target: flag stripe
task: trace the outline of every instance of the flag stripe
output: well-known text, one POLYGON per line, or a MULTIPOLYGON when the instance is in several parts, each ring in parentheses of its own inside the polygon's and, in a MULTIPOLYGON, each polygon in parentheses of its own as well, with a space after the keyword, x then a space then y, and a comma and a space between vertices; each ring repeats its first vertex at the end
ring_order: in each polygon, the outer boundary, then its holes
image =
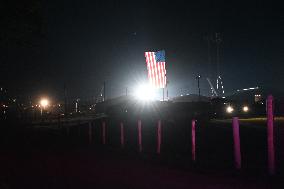
POLYGON ((166 74, 165 61, 164 63, 165 58, 163 57, 161 57, 160 50, 157 54, 158 56, 156 57, 156 52, 145 52, 145 55, 148 73, 148 78, 150 83, 153 87, 160 88, 165 88, 166 84, 166 74), (158 62, 156 61, 157 59, 158 61, 158 62), (159 61, 162 60, 164 61, 159 61))

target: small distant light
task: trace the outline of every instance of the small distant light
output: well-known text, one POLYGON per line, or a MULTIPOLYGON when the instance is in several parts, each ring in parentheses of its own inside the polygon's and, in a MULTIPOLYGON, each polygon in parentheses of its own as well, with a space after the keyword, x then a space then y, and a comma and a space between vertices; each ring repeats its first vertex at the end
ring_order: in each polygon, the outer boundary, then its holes
POLYGON ((93 109, 91 108, 90 106, 89 110, 93 109))
POLYGON ((179 96, 184 96, 182 94, 179 96))
POLYGON ((190 95, 188 93, 185 95, 190 95))
POLYGON ((232 113, 234 110, 232 106, 228 106, 226 109, 227 114, 228 113, 232 113))
POLYGON ((243 109, 244 112, 248 112, 249 110, 248 106, 244 106, 243 109))

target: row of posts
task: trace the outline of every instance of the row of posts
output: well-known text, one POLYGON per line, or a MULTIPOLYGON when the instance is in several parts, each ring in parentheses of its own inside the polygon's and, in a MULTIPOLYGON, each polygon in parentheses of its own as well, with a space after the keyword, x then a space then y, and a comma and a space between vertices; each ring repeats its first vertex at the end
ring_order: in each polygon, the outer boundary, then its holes
MULTIPOLYGON (((269 95, 266 102, 267 122, 267 143, 268 149, 267 147, 268 163, 268 171, 269 175, 274 175, 276 171, 275 162, 275 158, 274 129, 274 123, 273 104, 273 96, 269 95)), ((240 171, 242 162, 241 159, 241 148, 240 141, 239 126, 239 122, 238 117, 233 117, 232 125, 233 127, 233 136, 234 148, 235 168, 240 171)))
MULTIPOLYGON (((268 171, 270 175, 275 175, 275 161, 274 138, 274 130, 273 125, 274 121, 273 108, 273 98, 270 94, 267 99, 267 132, 268 154, 268 171)), ((233 117, 232 122, 233 136, 235 167, 237 170, 241 170, 242 165, 241 162, 241 147, 240 142, 239 125, 239 121, 238 117, 233 117)), ((191 134, 192 160, 196 162, 196 120, 193 119, 191 123, 191 134)), ((161 120, 158 120, 157 125, 157 146, 156 150, 157 154, 161 154, 162 136, 162 124, 161 120)), ((139 152, 142 152, 142 124, 141 120, 138 120, 137 131, 138 129, 138 148, 139 152)), ((125 145, 124 132, 124 124, 120 121, 120 143, 122 149, 125 145)), ((102 120, 102 142, 105 146, 106 142, 106 122, 102 120)), ((90 145, 92 141, 92 125, 93 124, 89 123, 88 134, 89 140, 90 145)), ((69 135, 69 129, 67 126, 67 135, 69 135)))
MULTIPOLYGON (((162 135, 162 125, 161 120, 158 120, 157 131, 157 153, 159 154, 161 153, 162 135)), ((142 124, 141 120, 138 120, 138 142, 139 152, 142 152, 142 124)), ((120 122, 120 142, 121 148, 124 148, 125 143, 124 134, 124 126, 123 122, 120 122)), ((104 121, 102 121, 102 144, 105 145, 106 143, 106 122, 104 121)), ((90 122, 88 126, 88 141, 90 145, 92 142, 92 123, 90 122)), ((69 127, 68 126, 66 129, 66 130, 68 137, 70 132, 69 127)), ((80 128, 78 131, 80 136, 80 128)))

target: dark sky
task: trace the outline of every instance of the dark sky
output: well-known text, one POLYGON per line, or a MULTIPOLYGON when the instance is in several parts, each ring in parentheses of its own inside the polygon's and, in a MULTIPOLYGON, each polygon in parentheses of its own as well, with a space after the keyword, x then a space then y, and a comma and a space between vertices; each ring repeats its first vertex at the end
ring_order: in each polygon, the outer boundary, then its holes
POLYGON ((186 1, 81 1, 64 0, 58 1, 18 1, 9 1, 9 4, 1 2, 0 60, 1 70, 1 84, 7 87, 11 92, 29 95, 50 94, 58 97, 63 94, 63 87, 65 82, 68 89, 69 95, 73 97, 88 97, 97 95, 105 79, 107 83, 108 96, 114 96, 122 94, 127 86, 131 90, 136 83, 146 78, 146 72, 144 52, 164 49, 166 53, 166 63, 171 96, 180 93, 197 93, 195 75, 202 74, 201 85, 203 94, 208 94, 209 88, 206 78, 212 72, 216 70, 215 59, 215 46, 212 41, 211 48, 212 68, 208 63, 208 49, 206 37, 213 36, 217 31, 221 36, 220 67, 225 89, 229 92, 237 89, 256 86, 277 88, 283 91, 284 75, 284 24, 283 5, 270 2, 265 3, 261 1, 237 2, 195 1, 191 4, 186 1))

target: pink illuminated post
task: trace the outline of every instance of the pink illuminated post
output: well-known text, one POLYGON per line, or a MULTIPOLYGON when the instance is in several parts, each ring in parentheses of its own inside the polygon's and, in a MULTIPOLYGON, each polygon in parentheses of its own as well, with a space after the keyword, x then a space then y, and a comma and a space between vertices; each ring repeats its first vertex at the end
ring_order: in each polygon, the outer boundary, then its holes
POLYGON ((88 126, 88 130, 89 144, 93 143, 92 142, 92 123, 90 122, 88 126))
POLYGON ((233 136, 234 146, 234 150, 235 166, 237 170, 241 169, 241 155, 240 144, 239 127, 239 122, 238 117, 233 117, 233 136))
POLYGON ((120 124, 120 131, 121 137, 120 135, 121 148, 124 148, 124 126, 122 121, 120 124))
POLYGON ((105 146, 106 142, 106 124, 104 120, 102 123, 102 142, 105 146))
POLYGON ((141 124, 141 120, 138 120, 138 138, 139 152, 142 152, 142 129, 141 126, 142 128, 141 124))
POLYGON ((157 153, 160 154, 161 148, 161 136, 162 138, 161 133, 161 120, 158 120, 157 133, 157 153))
POLYGON ((274 143, 274 132, 273 123, 274 119, 273 110, 273 96, 271 95, 269 95, 267 99, 266 107, 267 113, 267 133, 268 151, 268 170, 270 175, 276 174, 275 173, 275 160, 274 143))
POLYGON ((192 120, 192 160, 195 161, 196 159, 196 152, 195 137, 195 129, 196 121, 194 120, 192 120))

